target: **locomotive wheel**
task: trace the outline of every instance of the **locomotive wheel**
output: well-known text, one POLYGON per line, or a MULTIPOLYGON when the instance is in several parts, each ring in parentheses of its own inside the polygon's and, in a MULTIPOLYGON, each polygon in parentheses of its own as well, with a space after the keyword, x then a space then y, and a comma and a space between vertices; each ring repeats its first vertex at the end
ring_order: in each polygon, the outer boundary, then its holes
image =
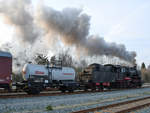
POLYGON ((138 87, 142 87, 142 83, 140 83, 139 82, 138 87))
POLYGON ((31 91, 26 91, 27 94, 30 95, 32 94, 31 91))
POLYGON ((34 92, 33 90, 34 94, 39 94, 41 92, 39 90, 35 90, 34 92))
POLYGON ((27 94, 31 95, 35 95, 40 93, 40 90, 36 89, 30 89, 26 91, 27 93, 27 94))
POLYGON ((91 91, 96 91, 96 88, 94 86, 92 89, 91 87, 91 91))
POLYGON ((65 93, 67 91, 64 89, 60 91, 63 93, 65 93))
POLYGON ((85 86, 84 89, 84 91, 88 91, 88 87, 85 86))
POLYGON ((103 88, 98 88, 98 91, 103 91, 103 88))
POLYGON ((109 90, 111 90, 111 87, 109 86, 106 88, 109 90))
POLYGON ((75 91, 72 89, 67 91, 69 91, 71 93, 75 91))
POLYGON ((11 88, 12 87, 8 86, 4 88, 5 91, 10 92, 11 92, 11 88))
POLYGON ((98 87, 99 92, 100 91, 103 91, 104 87, 102 85, 98 87))

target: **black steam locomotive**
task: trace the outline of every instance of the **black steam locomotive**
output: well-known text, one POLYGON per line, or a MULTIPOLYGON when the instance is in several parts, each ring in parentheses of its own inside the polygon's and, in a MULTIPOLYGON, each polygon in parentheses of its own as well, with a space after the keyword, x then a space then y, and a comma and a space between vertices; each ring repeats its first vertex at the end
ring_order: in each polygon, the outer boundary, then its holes
POLYGON ((105 88, 111 89, 116 88, 132 88, 141 87, 142 84, 140 71, 137 70, 136 67, 129 67, 117 65, 108 64, 106 65, 102 65, 94 63, 90 65, 86 68, 84 70, 80 75, 78 79, 82 85, 83 85, 85 90, 89 89, 96 90, 96 89, 103 90, 105 88))

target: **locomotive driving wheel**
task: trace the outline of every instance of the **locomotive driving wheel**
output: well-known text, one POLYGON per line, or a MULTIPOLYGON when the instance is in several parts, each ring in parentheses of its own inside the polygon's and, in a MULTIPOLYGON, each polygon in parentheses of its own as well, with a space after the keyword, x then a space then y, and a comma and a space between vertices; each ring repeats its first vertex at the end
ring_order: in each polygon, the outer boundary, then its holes
POLYGON ((24 92, 28 93, 27 94, 31 95, 35 95, 40 93, 40 90, 37 88, 30 88, 24 92))

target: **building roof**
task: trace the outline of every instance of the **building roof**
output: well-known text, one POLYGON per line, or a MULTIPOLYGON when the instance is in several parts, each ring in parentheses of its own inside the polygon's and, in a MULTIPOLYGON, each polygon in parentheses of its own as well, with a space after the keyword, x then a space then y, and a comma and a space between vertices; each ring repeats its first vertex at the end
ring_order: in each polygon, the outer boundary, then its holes
POLYGON ((0 51, 0 57, 12 57, 11 53, 2 51, 0 51))

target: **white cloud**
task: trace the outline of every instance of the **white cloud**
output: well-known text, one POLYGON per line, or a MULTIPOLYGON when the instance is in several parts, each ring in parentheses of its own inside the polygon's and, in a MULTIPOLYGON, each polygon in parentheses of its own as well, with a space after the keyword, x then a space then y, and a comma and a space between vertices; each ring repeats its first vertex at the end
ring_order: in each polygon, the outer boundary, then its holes
POLYGON ((0 45, 7 42, 11 41, 12 37, 14 33, 13 32, 13 28, 5 24, 4 23, 2 16, 0 16, 0 45))

